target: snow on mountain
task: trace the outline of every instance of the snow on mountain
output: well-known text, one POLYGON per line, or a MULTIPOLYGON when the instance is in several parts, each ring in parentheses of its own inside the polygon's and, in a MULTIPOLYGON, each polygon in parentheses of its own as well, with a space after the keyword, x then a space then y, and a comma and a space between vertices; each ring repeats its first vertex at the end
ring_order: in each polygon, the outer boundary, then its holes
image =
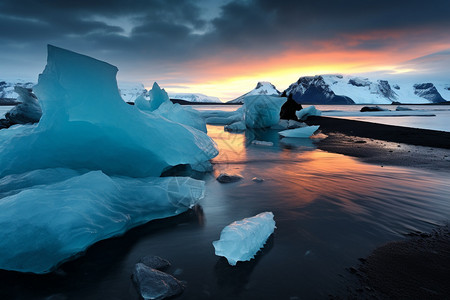
POLYGON ((278 96, 281 94, 276 88, 274 85, 269 82, 258 82, 256 88, 245 94, 240 96, 237 98, 226 103, 233 103, 240 104, 244 103, 244 99, 246 96, 257 95, 278 96))
POLYGON ((148 94, 147 93, 147 91, 142 83, 128 82, 118 82, 118 86, 122 99, 126 102, 134 102, 139 96, 148 94))
POLYGON ((416 104, 421 103, 436 103, 443 102, 450 99, 450 90, 446 89, 450 85, 439 85, 439 89, 432 83, 391 82, 387 80, 371 80, 367 78, 357 77, 349 75, 317 75, 315 76, 300 77, 298 81, 292 84, 283 92, 287 96, 291 94, 296 101, 300 103, 313 104, 390 104, 393 102, 416 104), (446 96, 444 98, 441 93, 446 96))
POLYGON ((222 103, 222 102, 219 98, 198 93, 169 93, 169 98, 174 99, 187 100, 185 101, 200 103, 222 103))
MULTIPOLYGON (((16 79, 12 80, 0 80, 0 99, 4 98, 9 99, 18 99, 18 94, 14 91, 14 87, 17 85, 28 89, 32 89, 36 82, 28 81, 20 79, 16 79)), ((134 102, 136 98, 142 95, 147 93, 147 91, 142 83, 128 82, 118 82, 118 86, 122 97, 125 102, 134 102)))
POLYGON ((17 99, 19 95, 13 90, 16 85, 22 87, 29 89, 31 89, 35 83, 23 80, 0 80, 0 99, 17 99))

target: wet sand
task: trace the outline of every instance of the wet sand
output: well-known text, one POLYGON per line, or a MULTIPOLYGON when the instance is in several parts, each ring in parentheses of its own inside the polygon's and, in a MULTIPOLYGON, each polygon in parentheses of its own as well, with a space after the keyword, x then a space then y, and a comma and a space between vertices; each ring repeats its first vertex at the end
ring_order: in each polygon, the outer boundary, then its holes
MULTIPOLYGON (((358 299, 450 299, 450 286, 447 281, 450 276, 450 240, 449 225, 437 228, 433 233, 412 232, 405 240, 392 242, 377 248, 366 258, 361 258, 359 266, 349 267, 349 272, 354 276, 353 282, 348 285, 348 293, 347 298, 358 299)), ((339 153, 356 157, 365 162, 373 164, 403 166, 448 172, 450 168, 450 133, 444 132, 377 124, 359 121, 322 117, 312 117, 306 122, 310 125, 321 125, 321 130, 328 136, 317 143, 319 149, 329 152, 339 153)))
POLYGON ((320 130, 328 136, 317 143, 318 148, 325 151, 347 155, 356 157, 365 162, 383 166, 387 165, 412 167, 431 170, 446 171, 450 171, 450 133, 446 132, 411 128, 387 125, 358 121, 324 117, 314 117, 307 120, 308 125, 321 125, 320 130))

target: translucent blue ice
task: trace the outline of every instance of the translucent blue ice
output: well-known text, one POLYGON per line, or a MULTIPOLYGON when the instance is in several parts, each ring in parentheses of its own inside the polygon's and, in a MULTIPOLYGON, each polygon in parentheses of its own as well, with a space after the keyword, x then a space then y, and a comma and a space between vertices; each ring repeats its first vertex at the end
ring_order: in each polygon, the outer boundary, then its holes
POLYGON ((213 242, 216 255, 225 257, 230 265, 234 266, 239 261, 250 261, 255 255, 264 245, 269 236, 274 232, 275 226, 274 216, 272 212, 264 212, 252 217, 237 221, 234 222, 224 228, 220 235, 220 240, 213 242))
POLYGON ((319 129, 318 125, 314 126, 309 126, 292 129, 284 130, 285 131, 280 131, 279 134, 280 135, 284 137, 297 138, 308 138, 312 135, 313 135, 315 131, 319 129))
MULTIPOLYGON (((209 160, 217 154, 215 143, 202 131, 167 119, 153 112, 145 113, 123 101, 120 96, 115 78, 118 68, 104 62, 49 45, 47 65, 34 89, 44 113, 37 125, 17 125, 0 131, 0 269, 39 273, 49 272, 63 262, 74 257, 97 241, 122 234, 132 227, 157 219, 175 215, 185 211, 204 196, 204 182, 182 177, 156 177, 168 168, 181 164, 190 164, 196 170, 207 170, 211 165, 209 160)), ((165 104, 161 103, 156 111, 165 104)))
POLYGON ((207 161, 217 155, 216 145, 205 133, 191 127, 170 121, 156 114, 147 114, 134 107, 127 104, 120 98, 116 80, 117 68, 107 63, 57 47, 49 46, 47 65, 34 89, 43 110, 43 114, 38 126, 19 135, 4 139, 0 144, 0 176, 8 174, 46 168, 60 167, 77 169, 102 170, 105 174, 123 175, 135 177, 158 176, 167 168, 181 164, 196 164, 207 161))
POLYGON ((152 113, 163 117, 174 122, 183 124, 197 129, 206 133, 207 132, 205 120, 198 111, 188 106, 182 106, 179 104, 175 104, 171 102, 165 90, 160 88, 158 84, 155 82, 152 88, 149 92, 150 102, 143 97, 137 98, 135 102, 136 107, 143 111, 148 113, 152 112, 152 113))
POLYGON ((203 197, 204 189, 204 182, 184 177, 152 177, 146 178, 110 177, 99 171, 92 171, 81 175, 73 170, 63 169, 49 169, 30 172, 5 179, 16 189, 0 200, 0 268, 24 272, 43 273, 49 272, 60 263, 83 251, 92 244, 100 240, 121 234, 131 228, 152 220, 172 216, 185 211, 203 197))
POLYGON ((306 108, 304 108, 296 112, 296 115, 300 121, 305 121, 308 117, 309 116, 321 116, 321 111, 316 109, 313 105, 306 108))
POLYGON ((244 98, 244 118, 247 128, 263 128, 270 127, 278 123, 280 119, 280 114, 281 106, 285 103, 287 99, 283 97, 279 97, 263 95, 257 95, 253 96, 248 96, 244 98))

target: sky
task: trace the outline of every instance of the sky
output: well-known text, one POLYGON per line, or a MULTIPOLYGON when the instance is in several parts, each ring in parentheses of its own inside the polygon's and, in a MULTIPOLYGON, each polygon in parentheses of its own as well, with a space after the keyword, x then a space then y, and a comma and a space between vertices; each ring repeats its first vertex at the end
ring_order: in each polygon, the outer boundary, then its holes
POLYGON ((269 81, 282 91, 302 76, 337 73, 362 75, 377 79, 408 78, 418 81, 440 80, 450 82, 450 1, 446 0, 389 0, 304 1, 300 0, 138 0, 134 1, 94 0, 39 1, 35 0, 0 0, 0 79, 21 78, 35 81, 46 65, 46 45, 50 44, 100 59, 118 66, 118 81, 141 82, 149 89, 155 81, 169 92, 196 92, 218 97, 225 102, 253 89, 259 81, 269 81))

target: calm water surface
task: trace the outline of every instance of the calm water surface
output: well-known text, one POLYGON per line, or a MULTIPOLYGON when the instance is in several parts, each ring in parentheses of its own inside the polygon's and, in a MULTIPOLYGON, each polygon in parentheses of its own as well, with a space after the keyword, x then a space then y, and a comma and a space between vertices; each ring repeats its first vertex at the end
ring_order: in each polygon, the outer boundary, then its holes
POLYGON ((204 176, 206 183, 206 196, 195 210, 173 218, 152 222, 131 231, 121 237, 100 242, 89 249, 85 255, 64 265, 54 274, 44 276, 28 275, 10 272, 0 272, 0 299, 46 299, 52 295, 58 299, 140 299, 129 277, 134 265, 143 255, 158 255, 173 262, 168 272, 187 282, 187 289, 178 299, 293 299, 328 298, 329 294, 345 296, 346 268, 358 265, 358 258, 366 256, 377 247, 389 241, 403 239, 405 234, 413 230, 428 231, 450 219, 450 174, 446 172, 431 172, 410 168, 388 167, 365 164, 346 156, 328 153, 316 149, 312 140, 286 139, 280 140, 276 131, 258 131, 236 134, 224 132, 222 126, 208 126, 209 134, 218 144, 221 153, 213 161, 215 173, 204 176), (223 227, 231 222, 269 210, 274 213, 277 229, 256 259, 230 267, 225 259, 215 256, 212 241, 217 240, 223 227), (238 183, 220 184, 214 179, 220 172, 239 173, 245 178, 238 183), (272 147, 251 145, 253 139, 274 142, 272 147), (264 182, 258 183, 251 181, 253 177, 263 178, 264 182))

